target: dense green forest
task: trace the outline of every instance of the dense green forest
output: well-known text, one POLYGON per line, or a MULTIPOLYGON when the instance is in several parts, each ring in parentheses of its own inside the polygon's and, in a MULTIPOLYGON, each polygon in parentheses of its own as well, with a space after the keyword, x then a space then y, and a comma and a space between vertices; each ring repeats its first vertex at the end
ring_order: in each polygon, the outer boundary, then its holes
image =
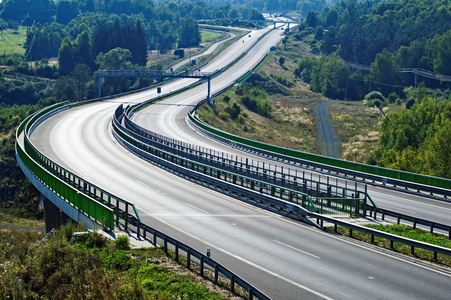
MULTIPOLYGON (((386 96, 394 91, 403 98, 402 87, 415 86, 415 72, 399 72, 403 69, 422 69, 444 75, 451 75, 451 57, 449 49, 451 49, 451 1, 390 0, 388 1, 341 1, 331 7, 325 7, 321 13, 310 11, 302 24, 290 34, 294 39, 308 41, 312 54, 332 55, 328 57, 316 58, 305 58, 300 61, 296 75, 308 82, 312 82, 312 90, 337 99, 362 99, 365 94, 376 89, 386 96), (372 67, 370 71, 364 70, 355 63, 372 67), (330 72, 325 70, 335 70, 330 72)), ((451 87, 449 82, 418 76, 418 82, 424 82, 428 87, 445 89, 451 87)))

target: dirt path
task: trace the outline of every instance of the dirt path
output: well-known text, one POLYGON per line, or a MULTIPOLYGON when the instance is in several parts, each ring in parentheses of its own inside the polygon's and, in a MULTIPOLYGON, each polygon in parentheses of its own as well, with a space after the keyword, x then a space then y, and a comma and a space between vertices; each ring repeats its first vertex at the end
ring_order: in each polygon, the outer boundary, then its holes
POLYGON ((341 158, 341 153, 340 149, 341 145, 341 141, 337 138, 333 128, 330 122, 328 113, 327 108, 332 102, 323 102, 318 105, 317 108, 318 128, 317 133, 318 137, 318 141, 320 141, 320 145, 324 145, 324 152, 327 156, 335 158, 341 158))

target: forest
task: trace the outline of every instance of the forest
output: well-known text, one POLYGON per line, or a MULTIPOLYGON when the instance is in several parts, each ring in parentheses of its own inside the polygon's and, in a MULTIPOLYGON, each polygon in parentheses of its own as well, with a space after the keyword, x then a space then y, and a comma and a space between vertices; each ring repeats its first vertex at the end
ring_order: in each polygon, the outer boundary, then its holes
MULTIPOLYGON (((451 3, 447 1, 392 0, 378 1, 341 1, 331 7, 326 7, 320 12, 310 11, 301 25, 291 33, 295 39, 308 41, 312 54, 324 56, 320 58, 305 57, 301 60, 295 74, 307 82, 311 82, 313 91, 318 92, 335 99, 362 99, 364 95, 372 90, 378 90, 386 96, 394 91, 403 98, 402 87, 415 86, 415 75, 412 69, 424 71, 419 73, 430 75, 432 73, 443 75, 451 75, 451 56, 449 51, 451 44, 451 3), (329 73, 325 70, 335 70, 329 73)), ((428 88, 450 89, 450 80, 439 80, 422 76, 417 82, 424 82, 428 88)))

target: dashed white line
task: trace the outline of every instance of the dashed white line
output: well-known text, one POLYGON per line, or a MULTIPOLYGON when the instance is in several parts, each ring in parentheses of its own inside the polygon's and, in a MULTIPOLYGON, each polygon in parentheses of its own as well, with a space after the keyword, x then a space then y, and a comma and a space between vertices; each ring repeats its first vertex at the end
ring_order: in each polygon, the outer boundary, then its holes
POLYGON ((276 240, 273 241, 279 244, 294 250, 302 253, 313 257, 319 259, 321 258, 317 256, 305 251, 299 249, 294 247, 281 242, 276 240))
POLYGON ((209 215, 210 213, 204 210, 192 205, 185 202, 184 204, 193 208, 204 213, 209 215))

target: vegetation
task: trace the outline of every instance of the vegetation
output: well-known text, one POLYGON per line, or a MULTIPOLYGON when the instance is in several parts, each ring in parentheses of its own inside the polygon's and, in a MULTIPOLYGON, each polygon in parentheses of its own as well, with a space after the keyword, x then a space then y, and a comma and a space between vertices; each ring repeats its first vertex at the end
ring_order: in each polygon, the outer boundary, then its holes
MULTIPOLYGON (((414 229, 408 226, 400 224, 401 225, 367 225, 367 227, 415 240, 443 247, 451 248, 451 241, 446 236, 436 233, 432 233, 419 229, 414 229)), ((414 257, 421 259, 438 263, 447 266, 451 266, 451 257, 438 254, 437 261, 434 260, 434 252, 429 251, 418 248, 416 248, 414 257)), ((393 250, 400 253, 411 256, 411 247, 400 243, 394 242, 393 245, 393 250)), ((365 234, 354 230, 352 234, 353 239, 354 238, 371 244, 371 235, 365 234)), ((389 249, 391 249, 389 240, 377 237, 374 237, 374 244, 389 249)), ((349 236, 349 229, 339 226, 337 228, 337 232, 342 235, 349 236)), ((328 231, 334 231, 333 227, 327 227, 328 231)))
POLYGON ((393 114, 388 115, 383 121, 380 130, 379 146, 369 158, 367 162, 390 168, 403 170, 418 173, 447 178, 451 178, 451 161, 450 157, 451 149, 451 100, 449 95, 445 95, 445 100, 440 101, 434 100, 432 96, 427 94, 427 89, 423 87, 410 93, 415 102, 409 109, 405 109, 393 114))
POLYGON ((0 230, 0 299, 14 298, 79 299, 85 298, 96 299, 171 299, 176 298, 185 299, 221 299, 229 297, 229 293, 212 286, 209 282, 195 276, 170 260, 160 248, 125 250, 121 243, 116 243, 111 242, 98 233, 89 233, 79 236, 74 243, 70 243, 73 231, 83 231, 83 228, 69 224, 47 236, 29 231, 18 231, 0 230))
MULTIPOLYGON (((448 52, 451 35, 450 14, 451 2, 447 1, 392 0, 386 1, 344 1, 338 3, 334 6, 324 8, 321 13, 310 11, 302 25, 290 32, 290 39, 301 40, 309 44, 312 54, 331 55, 326 58, 305 58, 301 60, 295 74, 311 85, 312 90, 335 99, 349 99, 358 100, 363 98, 365 94, 374 90, 380 91, 386 98, 391 92, 396 92, 399 98, 404 98, 401 87, 415 86, 414 74, 396 71, 405 68, 416 68, 451 76, 450 59, 448 52), (371 66, 369 73, 354 63, 371 66), (338 67, 332 70, 330 66, 338 67)), ((449 83, 422 77, 418 78, 431 88, 449 88, 449 83)))
POLYGON ((225 131, 251 139, 299 150, 315 153, 316 148, 314 107, 320 97, 310 92, 301 81, 289 76, 292 69, 296 64, 292 61, 300 56, 299 52, 290 52, 296 49, 296 45, 284 45, 290 50, 275 56, 273 51, 257 69, 249 80, 252 84, 244 84, 231 90, 216 98, 216 107, 211 107, 204 104, 198 111, 201 119, 210 124, 225 131), (286 58, 283 66, 280 64, 280 55, 286 58))

